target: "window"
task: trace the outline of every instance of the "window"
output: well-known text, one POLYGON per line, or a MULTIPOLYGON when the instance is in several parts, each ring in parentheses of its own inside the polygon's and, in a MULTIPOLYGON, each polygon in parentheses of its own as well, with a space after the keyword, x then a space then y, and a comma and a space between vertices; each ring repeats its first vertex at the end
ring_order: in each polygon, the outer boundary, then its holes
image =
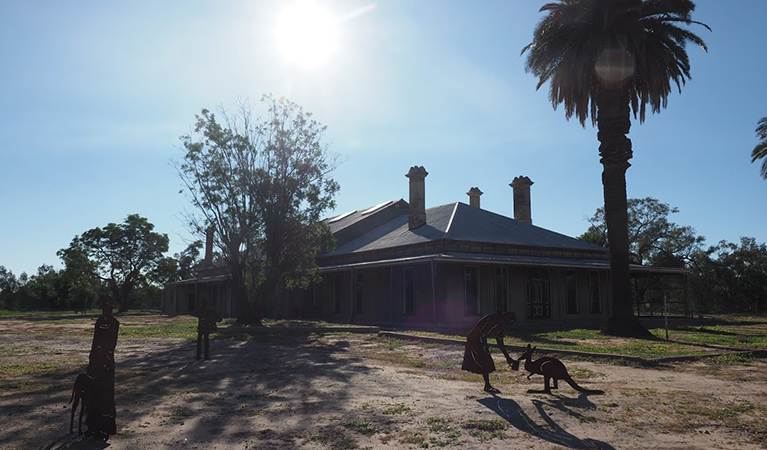
POLYGON ((578 304, 577 285, 576 270, 567 270, 565 278, 566 284, 566 288, 567 314, 578 314, 578 304))
POLYGON ((363 288, 364 285, 363 280, 363 273, 357 271, 355 278, 355 314, 363 314, 364 305, 363 288))
POLYGON ((599 279, 599 274, 595 271, 590 271, 589 274, 589 288, 590 310, 591 313, 602 313, 601 298, 600 286, 599 279))
POLYGON ((403 312, 405 315, 414 313, 415 293, 414 267, 405 267, 403 270, 403 312))
POLYGON ((531 270, 528 272, 527 287, 526 313, 528 318, 549 318, 551 314, 548 276, 547 273, 539 270, 531 270))
POLYGON ((464 279, 465 291, 465 315, 480 315, 479 278, 479 271, 477 266, 467 266, 465 269, 464 279))
POLYGON ((508 268, 504 267, 497 267, 495 270, 495 290, 496 312, 506 312, 508 309, 508 268))
POLYGON ((333 274, 333 293, 334 309, 334 313, 341 313, 341 274, 333 274))

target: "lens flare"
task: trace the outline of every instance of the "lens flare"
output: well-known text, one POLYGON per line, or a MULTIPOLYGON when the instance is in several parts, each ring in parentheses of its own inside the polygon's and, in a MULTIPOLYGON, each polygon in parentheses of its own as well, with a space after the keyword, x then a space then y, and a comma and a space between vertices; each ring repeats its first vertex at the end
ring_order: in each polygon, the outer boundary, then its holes
POLYGON ((602 50, 597 57, 595 65, 595 72, 600 81, 606 85, 611 86, 620 85, 626 80, 634 75, 635 69, 635 62, 633 56, 623 48, 617 47, 609 47, 602 50))

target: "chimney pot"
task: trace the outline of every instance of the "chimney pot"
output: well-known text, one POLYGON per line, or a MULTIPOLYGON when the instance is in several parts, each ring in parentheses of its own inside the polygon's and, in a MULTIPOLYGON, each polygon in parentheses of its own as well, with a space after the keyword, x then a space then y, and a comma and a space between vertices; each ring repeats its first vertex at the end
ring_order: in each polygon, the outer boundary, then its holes
POLYGON ((480 208, 480 196, 484 193, 477 187, 473 187, 466 193, 469 197, 470 201, 470 206, 478 208, 480 208))
POLYGON ((532 224, 531 211, 531 205, 530 186, 535 183, 525 176, 519 176, 514 178, 510 185, 513 189, 513 197, 514 219, 528 224, 532 224))
POLYGON ((425 202, 425 177, 429 174, 423 166, 413 166, 405 176, 410 179, 409 187, 410 193, 408 226, 410 230, 418 228, 426 223, 425 202))

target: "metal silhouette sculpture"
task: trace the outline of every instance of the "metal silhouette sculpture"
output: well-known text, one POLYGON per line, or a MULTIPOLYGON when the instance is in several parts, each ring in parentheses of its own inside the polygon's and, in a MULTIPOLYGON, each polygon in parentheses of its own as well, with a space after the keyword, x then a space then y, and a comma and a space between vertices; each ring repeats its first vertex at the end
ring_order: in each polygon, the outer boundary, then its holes
POLYGON ((86 373, 89 379, 87 384, 89 393, 86 406, 87 411, 86 424, 88 428, 85 434, 104 441, 108 440, 110 436, 116 434, 116 410, 114 396, 114 377, 115 367, 114 352, 117 341, 119 329, 119 322, 112 314, 112 310, 116 305, 109 299, 103 299, 102 304, 102 314, 96 321, 92 346, 86 373))
POLYGON ((487 341, 488 337, 494 337, 501 351, 510 365, 515 369, 514 362, 509 355, 503 341, 504 336, 503 331, 504 326, 516 323, 516 315, 511 312, 490 314, 481 318, 468 334, 465 346, 465 352, 462 365, 463 370, 483 375, 485 384, 484 391, 495 394, 501 392, 490 384, 489 374, 496 370, 487 341))
POLYGON ((80 373, 77 377, 74 384, 72 395, 69 402, 72 403, 70 426, 69 432, 73 434, 73 425, 75 413, 80 405, 80 410, 78 428, 78 434, 82 436, 82 421, 84 413, 87 411, 92 401, 92 387, 94 379, 84 373, 80 373))
POLYGON ((217 330, 217 323, 222 320, 213 309, 208 306, 207 300, 203 300, 202 306, 198 314, 197 338, 196 359, 201 359, 201 348, 204 342, 204 359, 209 361, 209 334, 217 330))
POLYGON ((551 389, 558 389, 558 380, 562 380, 568 383, 574 389, 580 392, 590 394, 603 394, 604 392, 600 390, 591 390, 583 388, 576 383, 569 374, 565 366, 559 359, 552 357, 542 357, 532 361, 532 355, 537 347, 532 347, 529 343, 526 350, 518 359, 518 361, 525 360, 524 369, 529 372, 528 379, 535 374, 544 376, 544 388, 542 391, 534 390, 529 390, 530 393, 544 393, 551 394, 551 389))

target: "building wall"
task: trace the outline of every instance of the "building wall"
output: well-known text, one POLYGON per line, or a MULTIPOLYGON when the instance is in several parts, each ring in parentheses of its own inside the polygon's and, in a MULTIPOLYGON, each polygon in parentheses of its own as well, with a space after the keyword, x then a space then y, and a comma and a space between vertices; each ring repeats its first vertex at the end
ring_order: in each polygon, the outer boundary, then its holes
POLYGON ((163 314, 175 315, 178 314, 195 314, 204 299, 208 300, 210 306, 222 317, 234 317, 236 310, 231 293, 231 288, 228 281, 211 281, 209 282, 174 284, 166 285, 163 292, 163 300, 161 308, 163 314))
MULTIPOLYGON (((420 328, 433 326, 463 328, 472 327, 480 317, 499 310, 499 306, 516 314, 519 324, 538 325, 557 324, 572 325, 602 322, 608 313, 608 279, 606 271, 591 271, 584 269, 573 269, 576 281, 577 312, 568 312, 567 268, 528 267, 493 264, 434 263, 434 288, 432 288, 432 262, 424 262, 416 264, 340 270, 323 274, 323 282, 315 285, 313 301, 316 306, 316 317, 335 322, 420 328), (529 317, 527 303, 531 288, 531 271, 539 272, 548 294, 548 317, 529 317), (479 310, 466 307, 466 267, 471 267, 478 277, 479 310), (596 280, 601 307, 596 313, 591 310, 592 281, 596 280), (499 304, 496 295, 504 290, 498 284, 500 280, 505 280, 507 295, 499 304), (362 295, 362 311, 357 310, 357 293, 362 295), (360 286, 358 274, 363 278, 360 286), (412 299, 412 305, 407 302, 408 297, 412 299), (412 289, 407 288, 408 280, 412 289), (340 283, 336 290, 335 283, 340 283)), ((300 299, 305 291, 291 293, 292 305, 304 305, 302 308, 293 308, 293 318, 309 310, 300 299)))

